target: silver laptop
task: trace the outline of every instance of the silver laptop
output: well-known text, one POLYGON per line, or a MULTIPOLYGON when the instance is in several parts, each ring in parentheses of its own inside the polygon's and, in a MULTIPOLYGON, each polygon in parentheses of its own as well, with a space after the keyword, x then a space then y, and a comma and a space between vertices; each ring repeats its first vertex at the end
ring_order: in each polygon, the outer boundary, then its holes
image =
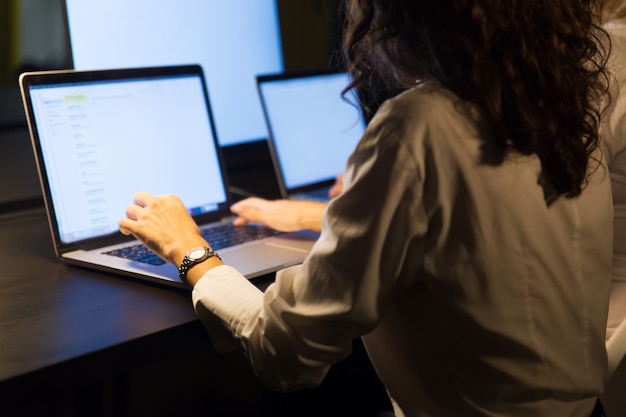
POLYGON ((348 157, 361 137, 366 124, 362 111, 355 96, 348 103, 341 95, 342 91, 349 83, 349 75, 345 72, 322 72, 273 74, 257 76, 257 85, 269 131, 268 144, 282 198, 290 198, 323 201, 328 201, 328 192, 338 174, 342 172, 348 157))
POLYGON ((233 228, 229 208, 231 204, 224 165, 216 137, 202 69, 198 65, 90 71, 50 71, 23 73, 19 80, 55 250, 61 261, 184 288, 179 280, 177 267, 164 262, 137 241, 121 234, 117 225, 137 190, 143 190, 155 194, 171 193, 179 196, 204 233, 222 231, 223 238, 207 235, 208 240, 226 263, 232 265, 250 279, 302 262, 317 236, 307 232, 281 234, 260 226, 233 228))

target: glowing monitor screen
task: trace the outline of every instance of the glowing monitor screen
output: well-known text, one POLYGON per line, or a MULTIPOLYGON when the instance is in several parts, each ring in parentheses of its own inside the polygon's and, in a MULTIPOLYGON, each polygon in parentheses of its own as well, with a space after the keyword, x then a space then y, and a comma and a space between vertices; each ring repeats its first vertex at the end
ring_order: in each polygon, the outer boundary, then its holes
POLYGON ((214 115, 218 140, 221 146, 235 145, 265 139, 268 133, 256 87, 256 75, 284 71, 277 2, 273 0, 111 0, 96 2, 81 0, 65 0, 67 29, 73 68, 78 70, 190 64, 201 64, 208 84, 208 91, 214 115))

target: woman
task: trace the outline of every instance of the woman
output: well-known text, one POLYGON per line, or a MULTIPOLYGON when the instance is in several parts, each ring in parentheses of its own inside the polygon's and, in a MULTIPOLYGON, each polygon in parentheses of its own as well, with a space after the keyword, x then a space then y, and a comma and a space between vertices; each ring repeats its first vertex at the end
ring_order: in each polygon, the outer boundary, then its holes
POLYGON ((200 263, 190 262, 188 252, 196 246, 210 248, 176 196, 155 196, 139 191, 119 226, 124 233, 135 235, 165 259, 183 267, 183 276, 192 288, 195 309, 212 333, 216 318, 237 343, 259 377, 270 387, 281 391, 319 385, 331 365, 349 355, 352 338, 362 337, 371 359, 387 389, 397 416, 543 416, 579 417, 592 415, 606 376, 605 328, 611 272, 611 192, 597 138, 601 110, 597 104, 606 92, 604 33, 595 23, 591 1, 549 0, 500 1, 490 0, 350 0, 346 2, 345 55, 356 88, 379 76, 406 91, 382 105, 346 165, 343 192, 327 205, 320 238, 302 266, 282 271, 264 294, 206 248, 200 263))

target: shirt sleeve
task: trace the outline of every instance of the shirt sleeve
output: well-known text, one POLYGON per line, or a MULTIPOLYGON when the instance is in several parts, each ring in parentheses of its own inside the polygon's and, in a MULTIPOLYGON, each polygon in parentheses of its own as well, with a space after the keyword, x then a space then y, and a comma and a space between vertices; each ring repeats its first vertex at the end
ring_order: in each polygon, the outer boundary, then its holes
POLYGON ((382 129, 372 128, 360 143, 347 164, 344 192, 330 203, 325 213, 321 235, 303 264, 279 272, 274 283, 263 293, 231 267, 223 266, 210 270, 194 287, 193 298, 196 311, 206 325, 215 317, 232 336, 251 363, 256 374, 270 388, 283 391, 317 386, 321 383, 331 365, 350 355, 353 340, 373 330, 381 318, 394 290, 396 280, 408 263, 406 258, 412 235, 418 233, 420 222, 413 220, 409 226, 406 219, 419 217, 414 192, 418 170, 400 141, 394 140, 393 134, 382 129), (380 136, 386 136, 384 141, 379 140, 380 136))
POLYGON ((235 269, 227 265, 222 265, 208 271, 197 283, 192 292, 192 301, 196 312, 209 335, 216 351, 223 353, 233 350, 237 347, 232 337, 241 338, 241 329, 258 314, 262 305, 262 292, 235 269))

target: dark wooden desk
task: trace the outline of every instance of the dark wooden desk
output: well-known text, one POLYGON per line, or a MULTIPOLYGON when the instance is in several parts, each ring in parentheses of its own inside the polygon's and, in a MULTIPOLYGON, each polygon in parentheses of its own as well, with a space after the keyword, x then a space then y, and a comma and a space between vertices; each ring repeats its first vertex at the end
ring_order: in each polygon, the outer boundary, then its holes
POLYGON ((204 332, 197 320, 186 292, 175 291, 63 265, 55 258, 43 210, 34 210, 0 217, 0 415, 13 415, 47 399, 63 397, 77 387, 89 385, 133 364, 145 363, 157 356, 172 355, 193 345, 207 342, 204 332), (175 335, 178 343, 156 343, 161 339, 166 340, 175 335), (152 350, 142 352, 138 350, 148 343, 152 350), (41 391, 51 390, 55 393, 50 396, 41 391))
POLYGON ((0 346, 0 381, 4 381, 81 356, 174 327, 192 324, 196 319, 187 293, 169 291, 123 279, 118 279, 78 268, 66 266, 57 261, 53 252, 43 212, 38 210, 0 219, 0 332, 2 339, 0 346))
POLYGON ((192 324, 196 319, 187 293, 169 291, 123 279, 118 279, 78 268, 64 266, 55 258, 42 209, 0 218, 0 333, 2 340, 0 347, 0 383, 47 367, 173 327, 192 324))
POLYGON ((378 410, 386 406, 386 398, 361 346, 355 340, 355 353, 348 360, 335 366, 321 388, 290 394, 279 394, 268 391, 255 379, 247 364, 237 352, 225 355, 214 352, 206 333, 195 315, 187 292, 61 264, 55 257, 43 209, 0 216, 0 416, 91 416, 254 416, 329 415, 352 414, 378 416, 378 410))
POLYGON ((258 383, 237 353, 222 356, 215 353, 202 326, 195 316, 188 292, 62 264, 55 258, 43 209, 0 216, 0 416, 113 416, 224 415, 234 410, 240 415, 261 415, 258 405, 266 402, 267 393, 258 383))

